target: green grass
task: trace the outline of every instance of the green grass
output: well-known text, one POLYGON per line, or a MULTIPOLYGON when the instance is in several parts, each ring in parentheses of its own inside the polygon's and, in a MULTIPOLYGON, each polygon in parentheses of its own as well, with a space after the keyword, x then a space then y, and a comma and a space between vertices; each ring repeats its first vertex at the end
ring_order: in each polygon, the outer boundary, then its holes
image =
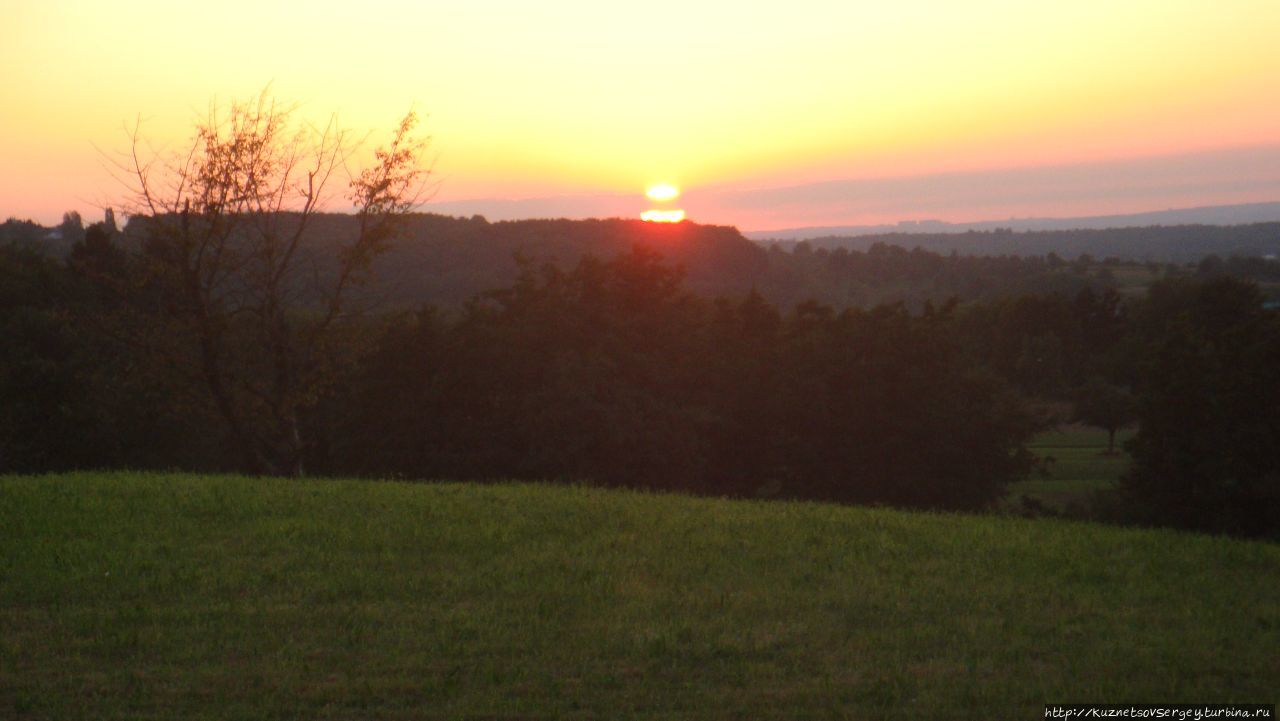
POLYGON ((1129 530, 1050 520, 911 513, 802 503, 729 501, 538 485, 413 484, 171 475, 81 474, 0 480, 0 718, 114 719, 707 718, 1040 718, 1044 702, 1273 702, 1280 673, 1280 546, 1169 532, 1129 530))
POLYGON ((1046 467, 1047 475, 1011 485, 1003 507, 1014 509, 1020 507, 1024 496, 1037 500, 1047 507, 1061 511, 1072 505, 1086 506, 1096 491, 1113 489, 1131 462, 1130 457, 1123 450, 1123 443, 1134 435, 1134 430, 1122 430, 1117 434, 1115 454, 1107 454, 1107 434, 1104 430, 1075 425, 1040 434, 1028 445, 1029 449, 1042 459, 1049 459, 1046 467))

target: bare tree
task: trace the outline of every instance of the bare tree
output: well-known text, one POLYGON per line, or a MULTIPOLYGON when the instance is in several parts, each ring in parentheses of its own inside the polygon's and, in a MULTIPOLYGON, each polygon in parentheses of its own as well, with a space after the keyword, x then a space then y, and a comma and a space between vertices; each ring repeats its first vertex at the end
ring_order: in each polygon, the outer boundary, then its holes
POLYGON ((282 106, 265 92, 252 101, 233 103, 224 113, 213 107, 184 154, 170 157, 148 151, 137 125, 131 133, 131 148, 120 168, 131 190, 125 244, 130 257, 127 279, 135 322, 116 325, 117 336, 161 360, 212 406, 248 465, 256 472, 301 476, 306 445, 300 419, 332 383, 352 344, 343 342, 354 315, 352 292, 366 281, 372 263, 396 237, 406 216, 422 201, 429 173, 421 158, 427 142, 414 136, 417 118, 409 112, 363 171, 348 170, 361 144, 332 120, 322 129, 294 121, 293 108, 282 106), (327 204, 341 193, 356 215, 336 244, 317 249, 317 225, 327 204))

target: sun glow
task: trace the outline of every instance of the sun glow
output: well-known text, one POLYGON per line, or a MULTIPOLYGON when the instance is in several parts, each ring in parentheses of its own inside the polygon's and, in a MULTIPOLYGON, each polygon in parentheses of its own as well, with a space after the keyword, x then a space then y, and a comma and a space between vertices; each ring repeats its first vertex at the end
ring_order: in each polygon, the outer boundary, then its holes
POLYGON ((685 211, 681 209, 666 210, 654 209, 641 212, 641 218, 643 221, 659 223, 677 223, 685 220, 685 211))
POLYGON ((652 186, 646 191, 646 196, 652 200, 658 202, 663 202, 672 200, 680 196, 680 190, 672 185, 663 183, 652 186))
MULTIPOLYGON (((0 65, 5 108, 0 113, 0 210, 55 226, 71 208, 88 217, 121 195, 109 164, 130 145, 121 127, 142 116, 144 133, 160 148, 186 148, 191 126, 209 104, 257 96, 265 82, 284 104, 298 103, 298 120, 324 127, 332 110, 357 135, 382 133, 416 103, 425 119, 441 190, 434 199, 448 213, 497 217, 637 217, 643 209, 682 206, 699 221, 762 229, 937 217, 955 221, 1008 215, 1104 214, 1130 210, 1275 200, 1274 186, 1227 173, 1222 180, 1169 183, 1162 174, 1104 189, 1066 172, 1039 186, 938 186, 929 180, 910 201, 891 182, 877 185, 895 207, 818 183, 1077 164, 1247 148, 1280 148, 1280 54, 1274 50, 1280 12, 1277 0, 1146 0, 1031 3, 1008 0, 754 3, 657 1, 649 3, 475 1, 319 3, 320 11, 296 18, 290 3, 227 0, 211 15, 197 3, 162 3, 157 0, 0 0, 0 65), (342 38, 349 53, 316 52, 315 38, 342 38), (351 68, 352 53, 381 70, 374 79, 351 68), (1004 198, 997 206, 975 206, 977 192, 1004 198), (641 92, 661 77, 660 103, 641 92), (652 18, 676 18, 654 36, 652 18), (422 67, 448 67, 451 71, 423 77, 422 67), (755 192, 784 187, 797 190, 773 195, 755 192), (848 68, 870 69, 851 82, 848 68), (149 39, 121 46, 125 36, 149 39)), ((1267 184, 1280 171, 1264 169, 1267 184)))

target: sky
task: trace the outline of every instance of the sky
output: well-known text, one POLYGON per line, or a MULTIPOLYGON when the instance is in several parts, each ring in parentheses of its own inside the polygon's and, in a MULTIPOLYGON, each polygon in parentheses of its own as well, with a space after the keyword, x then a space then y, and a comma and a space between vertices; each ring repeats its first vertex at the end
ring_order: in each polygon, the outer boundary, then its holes
POLYGON ((685 193, 662 207, 681 207, 694 221, 736 225, 744 230, 939 219, 959 222, 1007 217, 1096 215, 1204 205, 1280 200, 1280 7, 1278 0, 921 0, 758 3, 655 0, 622 4, 587 0, 469 0, 328 2, 123 0, 0 0, 0 214, 54 223, 69 209, 95 219, 124 193, 109 171, 109 158, 130 146, 126 128, 141 118, 141 135, 162 151, 182 148, 209 107, 255 96, 266 87, 311 122, 337 121, 359 132, 389 131, 408 109, 418 110, 432 139, 435 195, 425 210, 502 218, 637 216, 650 206, 643 191, 656 183, 672 183, 685 193))

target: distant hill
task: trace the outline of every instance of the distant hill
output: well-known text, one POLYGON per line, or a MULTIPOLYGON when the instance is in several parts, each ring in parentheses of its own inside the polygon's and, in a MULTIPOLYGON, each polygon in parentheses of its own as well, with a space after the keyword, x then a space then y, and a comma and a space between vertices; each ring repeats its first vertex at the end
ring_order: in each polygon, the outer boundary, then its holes
POLYGON ((1280 202, 1198 207, 1132 214, 1063 218, 1016 218, 966 223, 952 223, 936 220, 905 221, 895 224, 806 227, 768 231, 747 231, 743 235, 754 240, 798 240, 831 237, 901 234, 960 234, 973 231, 993 231, 1000 229, 1027 231, 1106 229, 1152 226, 1203 225, 1235 225, 1280 222, 1280 202))
MULTIPOLYGON (((1073 294, 1083 288, 1114 284, 1088 268, 1089 264, 1070 268, 1047 255, 1072 260, 1086 254, 1100 261, 1109 258, 1184 264, 1215 254, 1222 257, 1280 255, 1280 223, 1227 226, 1195 225, 1087 230, 1014 232, 1008 229, 959 233, 906 233, 820 238, 809 241, 752 242, 733 227, 691 223, 657 224, 628 219, 486 221, 481 215, 465 218, 419 213, 408 219, 405 236, 373 264, 374 282, 366 290, 377 298, 375 307, 414 307, 426 304, 456 308, 481 293, 511 286, 520 275, 522 262, 536 269, 548 262, 567 269, 589 254, 606 260, 640 245, 658 253, 669 263, 683 268, 686 288, 702 296, 740 297, 754 290, 783 309, 812 298, 839 308, 902 301, 913 307, 954 297, 970 301, 1039 291, 1073 294)), ((330 270, 339 245, 355 233, 356 218, 342 213, 314 217, 307 252, 318 273, 330 270)), ((12 221, 0 227, 16 236, 9 241, 59 255, 66 252, 65 243, 54 243, 42 226, 12 221)))
MULTIPOLYGON (((975 300, 1036 292, 1054 292, 1072 295, 1086 287, 1101 288, 1111 282, 1043 260, 1051 253, 1070 260, 1089 253, 1098 260, 1113 257, 1181 264, 1197 262, 1210 254, 1253 256, 1280 254, 1280 223, 1239 226, 1187 226, 1015 233, 1007 230, 933 235, 909 234, 821 239, 808 242, 810 254, 793 242, 769 244, 750 241, 733 227, 691 223, 657 224, 625 219, 487 221, 481 216, 464 219, 426 213, 410 219, 407 235, 376 263, 377 293, 399 306, 428 303, 454 308, 482 292, 510 286, 519 275, 521 258, 538 267, 548 262, 567 269, 589 254, 605 260, 640 246, 650 248, 684 270, 686 288, 705 297, 740 297, 754 290, 784 309, 811 298, 838 308, 901 301, 918 308, 926 301, 975 300)), ((335 241, 351 234, 354 218, 329 214, 312 227, 335 241)), ((318 244, 319 254, 326 255, 327 243, 318 244)))
MULTIPOLYGON (((768 250, 744 238, 735 228, 688 223, 658 224, 626 219, 488 221, 482 217, 462 218, 422 213, 409 218, 405 234, 373 265, 379 294, 396 304, 457 306, 480 293, 510 286, 519 276, 522 260, 537 268, 549 263, 567 269, 589 254, 604 260, 627 252, 637 245, 655 250, 670 263, 684 268, 686 287, 705 295, 741 295, 762 282, 769 270, 768 250)), ((321 266, 334 255, 334 246, 354 234, 357 220, 349 215, 329 214, 314 218, 311 227, 317 241, 311 250, 321 266)))
POLYGON ((1196 262, 1208 256, 1280 257, 1280 222, 1269 222, 1244 225, 1156 225, 1091 229, 1015 231, 1007 227, 988 230, 921 232, 894 232, 858 235, 829 235, 800 240, 764 240, 756 242, 786 250, 803 243, 814 249, 864 251, 879 245, 919 248, 944 255, 954 253, 966 256, 1004 256, 1037 257, 1052 253, 1069 260, 1088 255, 1098 259, 1113 258, 1130 261, 1186 264, 1196 262))

